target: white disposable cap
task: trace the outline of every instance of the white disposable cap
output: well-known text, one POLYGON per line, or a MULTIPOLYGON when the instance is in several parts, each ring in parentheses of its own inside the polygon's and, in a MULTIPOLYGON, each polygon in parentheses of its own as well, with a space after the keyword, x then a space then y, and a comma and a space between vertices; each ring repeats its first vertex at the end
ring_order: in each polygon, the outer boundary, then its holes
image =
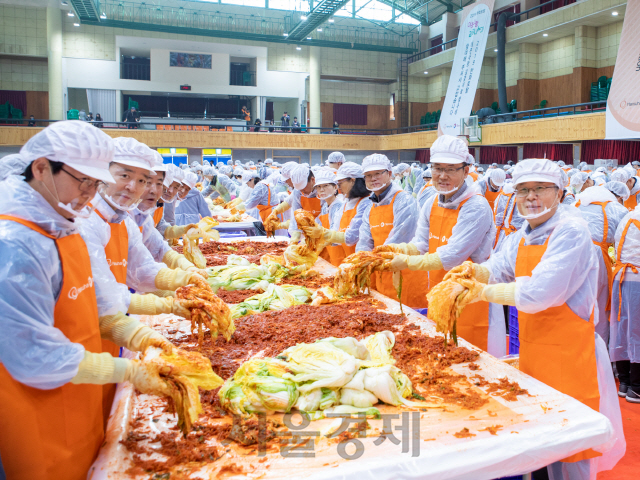
POLYGON ((112 138, 101 130, 83 121, 74 120, 55 122, 36 134, 21 148, 20 153, 27 165, 39 158, 44 157, 50 160, 63 163, 89 177, 109 183, 116 183, 108 170, 109 164, 113 161, 114 153, 114 142, 112 138))
POLYGON ((354 162, 344 162, 339 168, 335 180, 337 181, 349 178, 357 179, 358 178, 364 178, 363 169, 362 167, 354 162))
POLYGON ((146 145, 131 137, 119 137, 114 139, 115 148, 113 161, 119 164, 144 169, 150 172, 154 172, 154 167, 156 163, 155 151, 151 149, 146 145))

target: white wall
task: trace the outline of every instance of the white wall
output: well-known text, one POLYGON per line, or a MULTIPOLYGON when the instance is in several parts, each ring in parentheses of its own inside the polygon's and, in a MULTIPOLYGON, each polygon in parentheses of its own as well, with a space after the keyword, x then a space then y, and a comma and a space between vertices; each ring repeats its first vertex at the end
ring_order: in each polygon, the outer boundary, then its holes
POLYGON ((178 93, 180 84, 189 84, 192 88, 191 93, 226 95, 279 97, 293 99, 293 105, 299 105, 305 94, 304 83, 307 73, 281 72, 267 70, 267 47, 226 44, 219 44, 146 38, 126 37, 116 36, 117 51, 146 50, 151 52, 151 81, 120 79, 119 61, 78 58, 63 58, 63 88, 91 88, 147 92, 178 93), (256 58, 257 86, 229 86, 229 59, 230 55, 256 58), (200 69, 169 66, 169 54, 171 51, 212 54, 212 69, 200 69))

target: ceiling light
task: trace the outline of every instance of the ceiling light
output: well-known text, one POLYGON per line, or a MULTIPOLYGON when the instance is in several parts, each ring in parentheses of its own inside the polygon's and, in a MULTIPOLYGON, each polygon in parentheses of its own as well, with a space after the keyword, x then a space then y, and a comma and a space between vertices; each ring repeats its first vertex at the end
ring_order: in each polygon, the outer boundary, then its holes
POLYGON ((307 20, 307 16, 306 15, 302 15, 301 17, 301 21, 305 21, 307 20))
POLYGON ((332 18, 331 18, 327 21, 330 23, 334 23, 334 19, 332 18))
POLYGON ((102 19, 107 19, 107 17, 105 13, 102 13, 100 17, 102 19))
POLYGON ((288 35, 289 34, 285 32, 284 34, 283 32, 283 36, 287 37, 288 35))
POLYGON ((428 71, 424 71, 425 76, 427 73, 428 75, 428 71))
POLYGON ((67 15, 70 17, 74 17, 74 13, 71 11, 69 11, 67 15))
POLYGON ((312 40, 312 37, 307 37, 307 40, 312 40))
POLYGON ((548 34, 547 33, 543 33, 543 37, 548 37, 548 34))
POLYGON ((317 30, 318 32, 322 32, 322 28, 318 28, 317 30))
POLYGON ((300 51, 301 49, 301 47, 300 46, 296 46, 296 50, 300 51))
POLYGON ((68 2, 66 1, 62 1, 61 4, 63 6, 68 6, 68 2))
POLYGON ((494 49, 494 52, 498 52, 498 49, 494 49))
POLYGON ((612 16, 618 16, 618 12, 617 11, 613 11, 612 14, 612 16))
POLYGON ((81 25, 78 23, 74 23, 75 28, 76 27, 79 27, 81 25))

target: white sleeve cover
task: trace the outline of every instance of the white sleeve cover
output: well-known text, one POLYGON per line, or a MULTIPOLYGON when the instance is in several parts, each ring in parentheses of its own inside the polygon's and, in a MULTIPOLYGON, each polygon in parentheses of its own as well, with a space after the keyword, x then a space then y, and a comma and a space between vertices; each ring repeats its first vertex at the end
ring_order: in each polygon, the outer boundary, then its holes
MULTIPOLYGON (((268 187, 264 183, 260 182, 251 190, 251 193, 247 200, 245 200, 245 206, 247 210, 255 208, 259 205, 267 205, 268 197, 268 187)), ((274 196, 273 191, 271 199, 273 204, 274 196)))
POLYGON ((142 235, 138 227, 132 219, 128 217, 124 219, 127 228, 129 248, 128 248, 127 271, 127 286, 135 290, 140 293, 147 293, 156 290, 155 279, 159 271, 167 266, 162 263, 156 262, 150 252, 144 244, 142 240, 142 235))
POLYGON ((371 233, 369 218, 370 211, 372 207, 372 203, 370 200, 365 207, 362 214, 362 222, 360 226, 359 234, 356 246, 356 251, 369 251, 373 250, 374 246, 374 242, 371 233))
POLYGON ((171 250, 171 248, 157 229, 155 228, 152 216, 148 215, 143 215, 142 231, 143 242, 156 262, 161 263, 164 256, 167 251, 171 250))
POLYGON ((415 234, 418 216, 418 210, 416 201, 411 194, 403 191, 397 195, 393 204, 394 225, 385 242, 386 244, 409 243, 415 234))

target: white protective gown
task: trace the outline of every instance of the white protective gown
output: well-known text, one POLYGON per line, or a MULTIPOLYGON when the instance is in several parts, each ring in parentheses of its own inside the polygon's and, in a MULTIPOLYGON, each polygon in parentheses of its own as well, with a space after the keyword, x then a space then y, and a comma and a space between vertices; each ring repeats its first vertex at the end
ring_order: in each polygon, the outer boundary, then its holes
MULTIPOLYGON (((167 268, 165 264, 156 262, 150 252, 144 244, 142 234, 138 226, 127 212, 115 210, 97 193, 92 203, 105 219, 113 223, 118 223, 124 219, 127 230, 128 240, 127 277, 125 288, 130 287, 138 293, 147 293, 157 290, 155 279, 159 271, 163 268, 167 268)), ((115 280, 108 266, 104 250, 110 240, 111 234, 110 226, 94 211, 89 218, 82 221, 80 230, 89 250, 97 295, 99 295, 99 283, 115 280), (99 259, 99 263, 95 262, 99 259)), ((111 314, 121 311, 126 312, 130 301, 130 296, 126 301, 126 308, 117 310, 111 314)), ((101 301, 98 297, 99 309, 101 301)), ((108 288, 106 295, 112 289, 108 288)))
POLYGON ((640 231, 631 220, 640 221, 640 209, 636 207, 632 212, 628 212, 619 223, 615 235, 616 251, 620 257, 620 262, 634 265, 639 272, 635 274, 631 268, 627 268, 624 274, 624 279, 621 284, 622 271, 618 272, 613 280, 610 322, 610 336, 609 349, 612 361, 618 361, 627 360, 633 363, 640 363, 640 231), (619 252, 622 233, 628 224, 629 225, 622 248, 619 252), (622 295, 622 302, 620 302, 620 290, 622 295), (618 314, 620 310, 620 319, 618 322, 618 314))
POLYGON ((131 214, 131 216, 137 225, 142 228, 142 234, 143 242, 156 262, 161 263, 164 256, 171 248, 168 243, 156 228, 154 224, 153 215, 155 208, 150 209, 148 212, 143 212, 136 208, 131 214))
MULTIPOLYGON (((598 282, 598 262, 586 222, 575 208, 560 205, 557 212, 546 222, 532 231, 528 224, 507 237, 500 251, 494 252, 484 264, 491 272, 489 284, 516 282, 515 298, 516 308, 520 311, 533 314, 565 303, 578 316, 587 322, 595 307, 598 282), (515 277, 516 261, 520 239, 524 237, 526 245, 542 245, 549 239, 546 251, 541 261, 534 269, 531 277, 515 277)), ((571 463, 556 462, 548 467, 551 479, 594 480, 596 472, 611 469, 624 454, 626 448, 616 387, 606 346, 597 332, 594 336, 600 398, 600 412, 611 421, 615 434, 614 439, 601 450, 608 450, 602 457, 571 463)))
MULTIPOLYGON (((268 187, 264 181, 260 181, 253 189, 243 184, 244 189, 240 195, 242 199, 243 195, 247 197, 244 203, 248 214, 262 222, 257 205, 267 205, 269 200, 269 190, 271 190, 271 197, 269 205, 276 206, 280 203, 276 191, 274 187, 270 186, 268 187)), ((287 230, 283 229, 279 229, 275 231, 275 236, 287 236, 287 230)))
MULTIPOLYGON (((414 235, 416 227, 418 215, 417 203, 411 194, 407 194, 396 184, 392 182, 388 190, 384 193, 381 201, 375 205, 383 206, 391 204, 395 194, 399 192, 393 204, 394 225, 385 243, 386 244, 406 243, 410 242, 414 235)), ((359 232, 359 237, 356 246, 356 251, 371 251, 374 247, 374 241, 371 232, 369 217, 370 211, 373 207, 373 200, 371 201, 362 212, 362 221, 359 232)), ((373 195, 368 198, 373 199, 373 195)))
POLYGON ((369 197, 363 197, 358 205, 359 198, 351 199, 346 199, 341 202, 341 208, 332 211, 331 218, 331 229, 338 231, 340 227, 340 223, 344 211, 351 210, 357 208, 355 216, 351 221, 345 232, 345 244, 348 246, 353 246, 357 244, 359 236, 360 229, 363 219, 364 212, 371 206, 371 201, 369 197))
MULTIPOLYGON (((601 206, 592 204, 591 201, 608 202, 605 207, 608 223, 608 231, 605 243, 614 243, 616 229, 621 220, 629 212, 626 208, 617 202, 614 196, 605 187, 591 187, 577 197, 580 202, 579 210, 583 218, 587 221, 592 241, 602 242, 604 233, 604 218, 601 206)), ((606 310, 607 300, 609 293, 609 284, 605 261, 600 247, 594 244, 595 251, 599 262, 598 274, 597 307, 595 311, 594 320, 596 327, 596 331, 602 338, 607 345, 609 341, 609 319, 610 311, 606 310)))
MULTIPOLYGON (((0 255, 3 260, 0 267, 0 330, 0 361, 16 380, 31 387, 42 389, 54 389, 67 383, 77 374, 79 362, 84 358, 85 349, 82 345, 71 342, 54 324, 54 308, 62 287, 62 270, 59 256, 54 240, 44 236, 14 221, 0 220, 0 255)), ((34 223, 50 234, 61 238, 77 232, 77 225, 58 214, 40 194, 34 190, 24 181, 24 177, 11 175, 0 184, 0 214, 14 216, 34 223)))
MULTIPOLYGON (((478 191, 475 185, 469 186, 465 183, 451 198, 448 202, 442 203, 442 197, 439 198, 439 206, 444 208, 455 209, 461 202, 466 201, 460 209, 457 222, 452 230, 452 234, 447 244, 439 247, 436 251, 439 255, 445 270, 449 270, 470 259, 475 263, 482 263, 489 258, 496 233, 491 211, 488 201, 478 191)), ((506 355, 506 331, 503 306, 489 303, 489 326, 487 352, 499 358, 506 355)), ((420 211, 417 230, 411 242, 417 247, 421 254, 429 253, 429 230, 430 216, 435 199, 433 195, 420 211)))
POLYGON ((418 192, 417 197, 418 208, 420 211, 429 200, 433 200, 433 196, 437 193, 434 186, 432 185, 418 192))

